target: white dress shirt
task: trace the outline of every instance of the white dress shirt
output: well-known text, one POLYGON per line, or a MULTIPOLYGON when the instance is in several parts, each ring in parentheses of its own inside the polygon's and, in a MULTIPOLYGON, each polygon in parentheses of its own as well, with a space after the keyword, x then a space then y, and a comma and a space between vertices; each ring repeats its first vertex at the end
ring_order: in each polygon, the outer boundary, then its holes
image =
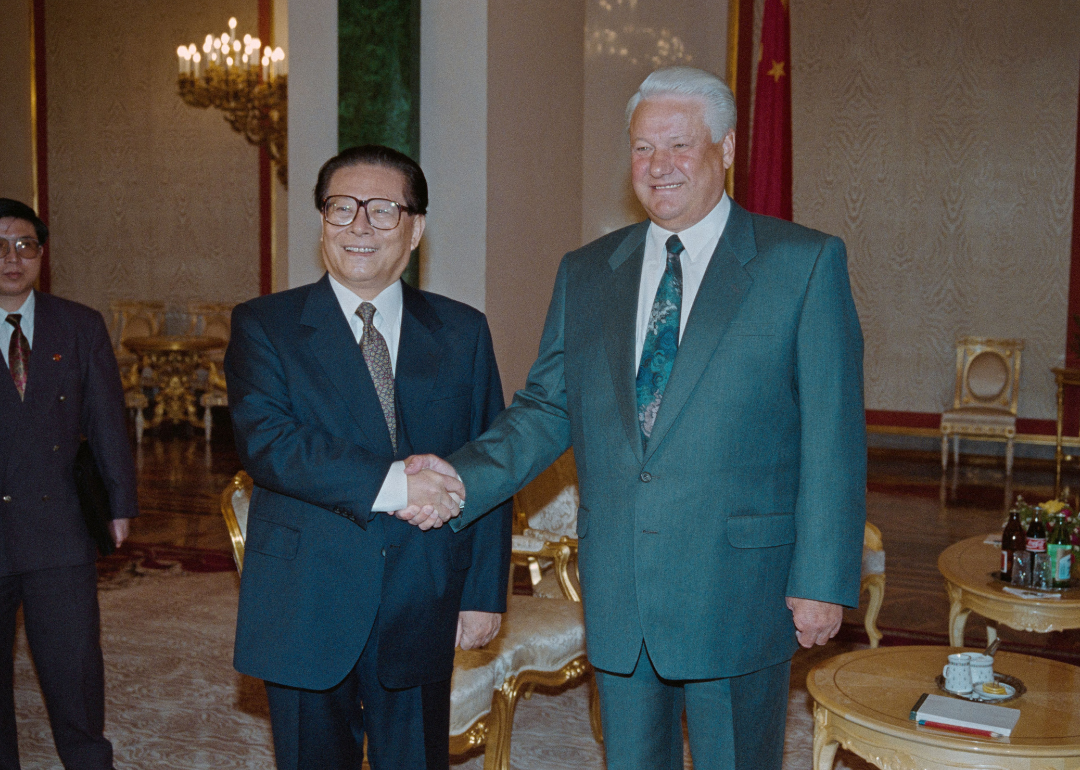
MULTIPOLYGON (((731 208, 730 200, 725 193, 717 205, 701 220, 685 230, 677 233, 685 249, 680 258, 683 280, 679 335, 680 343, 694 301, 704 275, 725 228, 731 208)), ((667 258, 666 240, 674 233, 660 227, 653 221, 647 231, 639 289, 635 346, 635 363, 640 364, 649 320, 659 283, 666 268, 667 258)))
MULTIPOLYGON (((35 313, 35 291, 32 290, 25 301, 15 313, 21 314, 20 327, 33 350, 34 317, 35 313)), ((6 366, 11 367, 8 358, 10 341, 15 328, 5 320, 10 313, 0 310, 0 347, 6 366)))
MULTIPOLYGON (((396 361, 400 337, 400 331, 403 308, 403 295, 400 281, 395 281, 370 302, 377 308, 373 318, 373 325, 385 339, 393 370, 396 375, 396 361)), ((408 492, 404 461, 395 461, 391 466, 372 506, 372 511, 385 512, 404 509, 408 503, 408 492)), ((363 333, 363 319, 355 313, 364 300, 336 280, 333 276, 329 276, 331 286, 358 345, 363 333)))

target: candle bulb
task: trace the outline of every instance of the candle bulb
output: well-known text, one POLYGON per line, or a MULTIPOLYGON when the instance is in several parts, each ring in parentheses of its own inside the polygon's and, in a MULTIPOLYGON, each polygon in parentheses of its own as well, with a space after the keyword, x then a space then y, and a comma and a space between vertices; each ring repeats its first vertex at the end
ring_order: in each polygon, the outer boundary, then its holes
POLYGON ((198 77, 200 73, 200 69, 201 55, 197 52, 193 55, 192 59, 194 63, 194 77, 198 77))
POLYGON ((261 60, 261 73, 263 82, 269 83, 269 67, 270 61, 267 56, 263 56, 261 60))
POLYGON ((182 46, 177 49, 179 71, 178 75, 182 76, 186 74, 185 58, 187 53, 186 47, 182 46))

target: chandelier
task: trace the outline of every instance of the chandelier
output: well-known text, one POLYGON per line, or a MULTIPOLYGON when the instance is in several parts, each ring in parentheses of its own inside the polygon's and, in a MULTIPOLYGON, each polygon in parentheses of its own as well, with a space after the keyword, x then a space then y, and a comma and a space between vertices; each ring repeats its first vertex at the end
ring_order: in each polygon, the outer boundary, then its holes
POLYGON ((179 64, 179 94, 187 105, 204 109, 212 106, 223 111, 226 122, 252 144, 265 148, 277 168, 277 174, 282 184, 287 186, 287 71, 284 52, 281 48, 262 47, 261 40, 246 33, 241 40, 236 37, 236 17, 228 20, 229 31, 217 36, 207 34, 200 52, 194 43, 177 48, 179 64))

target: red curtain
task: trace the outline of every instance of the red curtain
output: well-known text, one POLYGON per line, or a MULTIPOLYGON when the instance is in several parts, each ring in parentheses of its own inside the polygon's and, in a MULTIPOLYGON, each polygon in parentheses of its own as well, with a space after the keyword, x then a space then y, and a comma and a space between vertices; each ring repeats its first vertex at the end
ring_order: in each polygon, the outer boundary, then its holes
POLYGON ((787 0, 766 0, 764 7, 760 53, 757 69, 750 165, 748 176, 747 207, 750 211, 792 220, 792 159, 790 59, 790 26, 787 0))

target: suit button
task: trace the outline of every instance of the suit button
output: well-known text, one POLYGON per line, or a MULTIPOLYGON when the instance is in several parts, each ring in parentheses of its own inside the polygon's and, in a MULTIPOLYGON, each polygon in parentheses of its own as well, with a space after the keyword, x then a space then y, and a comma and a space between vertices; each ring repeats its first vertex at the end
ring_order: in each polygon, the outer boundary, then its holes
POLYGON ((643 483, 649 483, 652 479, 652 475, 646 471, 642 471, 639 477, 643 483))
POLYGON ((60 397, 59 395, 59 401, 64 402, 62 401, 66 401, 66 397, 65 395, 61 395, 60 397))
POLYGON ((47 502, 50 498, 51 497, 47 494, 42 496, 42 500, 43 502, 47 502))
POLYGON ((9 495, 4 495, 2 499, 4 503, 8 503, 12 501, 12 497, 9 495))
POLYGON ((54 445, 53 450, 55 452, 56 452, 60 449, 59 445, 54 445))
POLYGON ((381 554, 384 558, 386 555, 386 550, 384 547, 381 552, 381 554))

